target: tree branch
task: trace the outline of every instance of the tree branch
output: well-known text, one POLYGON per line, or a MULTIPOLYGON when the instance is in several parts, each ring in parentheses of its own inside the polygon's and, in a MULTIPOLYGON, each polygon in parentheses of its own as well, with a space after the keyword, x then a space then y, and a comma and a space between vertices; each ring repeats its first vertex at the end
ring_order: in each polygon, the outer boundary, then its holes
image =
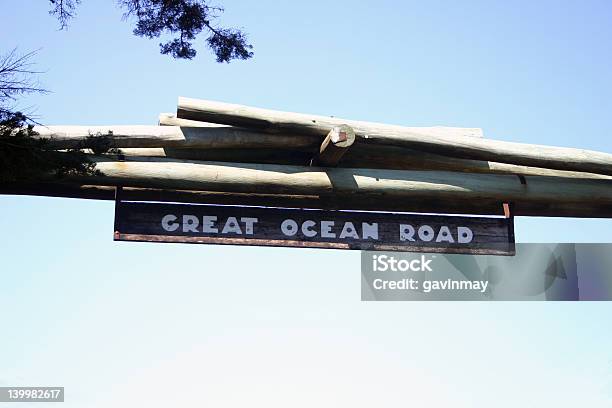
POLYGON ((67 28, 68 24, 68 20, 73 19, 75 11, 77 5, 80 4, 81 0, 49 0, 52 5, 52 9, 48 12, 57 18, 60 24, 60 30, 67 28))

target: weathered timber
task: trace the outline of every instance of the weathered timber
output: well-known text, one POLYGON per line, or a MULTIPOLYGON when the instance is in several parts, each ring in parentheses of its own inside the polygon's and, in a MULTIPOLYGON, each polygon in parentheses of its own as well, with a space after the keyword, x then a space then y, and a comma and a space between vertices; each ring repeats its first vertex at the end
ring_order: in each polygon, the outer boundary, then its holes
POLYGON ((333 167, 338 165, 339 162, 350 146, 352 146, 355 140, 355 134, 352 128, 347 125, 340 125, 331 129, 322 143, 317 156, 313 160, 313 164, 323 166, 333 167))
POLYGON ((310 195, 337 194, 353 195, 358 200, 360 196, 378 195, 385 200, 412 198, 450 200, 477 200, 482 199, 547 203, 548 202, 606 205, 612 204, 612 180, 603 180, 524 176, 525 185, 518 177, 509 175, 475 174, 435 171, 420 171, 332 168, 234 163, 189 161, 174 159, 144 158, 126 158, 125 162, 103 157, 91 157, 97 167, 104 175, 72 179, 82 181, 86 184, 117 185, 151 188, 214 191, 249 193, 310 195))
POLYGON ((491 161, 456 158, 394 146, 377 146, 356 142, 342 159, 339 165, 341 167, 357 167, 406 170, 440 170, 475 173, 504 174, 580 178, 612 179, 612 176, 593 173, 551 169, 545 168, 510 164, 491 161))
MULTIPOLYGON (((300 195, 237 193, 179 190, 167 190, 152 188, 124 187, 122 194, 124 200, 133 201, 177 202, 232 205, 266 206, 290 208, 299 208, 388 211, 462 214, 503 215, 502 201, 494 199, 465 200, 461 199, 451 200, 403 198, 390 200, 383 195, 361 195, 357 197, 350 194, 300 195)), ((115 187, 110 185, 82 185, 77 182, 64 180, 45 183, 5 183, 0 185, 0 194, 56 197, 82 199, 115 200, 115 187)), ((513 201, 513 214, 518 216, 608 218, 612 217, 612 204, 585 202, 574 203, 513 201)))
POLYGON ((178 104, 177 117, 254 128, 269 132, 286 132, 325 135, 335 124, 346 123, 354 129, 358 140, 365 143, 398 146, 445 156, 563 170, 612 175, 612 154, 587 150, 499 141, 474 137, 448 130, 443 131, 436 128, 407 128, 385 125, 373 125, 361 122, 286 112, 281 112, 230 104, 186 98, 181 97, 178 104))
MULTIPOLYGON (((612 176, 591 173, 566 171, 485 161, 454 158, 391 146, 368 146, 355 142, 338 163, 338 167, 409 170, 439 170, 474 173, 523 175, 612 180, 612 176)), ((308 165, 313 155, 313 149, 294 150, 280 149, 209 149, 187 148, 125 148, 121 150, 127 156, 136 156, 165 157, 189 160, 277 164, 308 165)))
POLYGON ((381 135, 369 135, 368 140, 374 143, 410 148, 416 150, 449 157, 505 163, 526 166, 578 172, 584 172, 608 175, 612 175, 612 154, 601 152, 579 149, 538 145, 483 139, 459 137, 453 139, 443 136, 436 136, 426 139, 419 136, 400 138, 393 134, 381 135))
POLYGON ((463 128, 438 126, 430 127, 409 127, 343 119, 333 117, 285 112, 226 103, 179 97, 176 118, 216 123, 256 129, 273 133, 284 132, 324 136, 335 126, 345 124, 350 126, 359 134, 390 132, 398 135, 414 133, 425 136, 444 135, 450 137, 460 136, 471 137, 482 137, 482 130, 475 128, 463 128))
POLYGON ((133 147, 147 148, 156 147, 191 148, 294 148, 312 148, 319 145, 321 138, 303 135, 269 134, 231 127, 223 126, 209 127, 149 126, 37 126, 33 129, 39 134, 37 137, 49 139, 49 144, 52 148, 61 149, 88 147, 93 142, 90 138, 94 137, 104 138, 105 143, 112 147, 122 148, 133 147))
POLYGON ((406 214, 370 212, 314 210, 258 207, 180 204, 173 203, 151 203, 116 201, 114 240, 160 242, 177 242, 277 246, 320 248, 401 251, 409 251, 514 255, 514 237, 512 233, 512 219, 500 217, 474 217, 422 214, 406 214))

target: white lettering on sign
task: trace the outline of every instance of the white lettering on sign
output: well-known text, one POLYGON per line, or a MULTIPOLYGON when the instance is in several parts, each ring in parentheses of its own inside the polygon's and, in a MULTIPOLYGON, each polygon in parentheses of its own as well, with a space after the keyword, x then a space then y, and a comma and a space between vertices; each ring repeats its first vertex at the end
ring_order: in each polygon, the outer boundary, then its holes
POLYGON ((414 242, 415 240, 414 236, 415 234, 415 230, 413 226, 408 224, 400 224, 400 241, 409 241, 414 242))
POLYGON ((437 235, 436 242, 450 242, 450 243, 454 242, 449 229, 447 226, 442 226, 439 231, 437 235))
POLYGON ((162 219, 162 228, 166 231, 171 232, 175 231, 179 228, 179 224, 177 223, 176 222, 177 218, 176 216, 172 214, 167 214, 169 215, 165 215, 162 219))
POLYGON ((436 233, 433 227, 426 225, 419 226, 418 229, 409 224, 400 224, 399 229, 399 236, 401 241, 415 242, 417 238, 422 241, 427 242, 436 241, 434 242, 462 243, 462 244, 471 242, 473 238, 473 233, 470 228, 461 226, 457 227, 455 236, 453 234, 448 226, 440 226, 436 233))
MULTIPOLYGON (((427 213, 362 211, 274 207, 246 205, 226 205, 190 203, 140 202, 118 200, 115 207, 114 241, 183 242, 215 244, 274 246, 345 249, 352 250, 463 253, 503 255, 515 255, 512 218, 427 213)), ((412 268, 403 262, 399 268, 412 268)))
MULTIPOLYGON (((355 223, 350 221, 314 220, 307 220, 300 222, 287 218, 280 223, 280 232, 287 237, 303 236, 309 238, 320 238, 351 240, 379 240, 379 223, 355 223)), ((164 231, 171 232, 181 231, 187 233, 254 235, 256 226, 260 219, 253 217, 239 217, 229 216, 224 219, 209 215, 199 216, 188 214, 181 215, 167 214, 161 218, 161 226, 164 231)), ((419 241, 426 242, 467 244, 473 241, 474 235, 473 231, 469 227, 461 226, 451 228, 445 225, 438 226, 424 225, 399 224, 399 242, 414 242, 419 241)))
POLYGON ((296 235, 298 231, 298 226, 296 221, 289 219, 285 219, 281 224, 281 229, 282 233, 286 236, 292 236, 296 235))
POLYGON ((217 220, 217 216, 203 216, 202 219, 203 219, 202 232, 207 233, 218 233, 218 228, 214 227, 217 220))
POLYGON ((321 221, 321 236, 324 238, 335 238, 336 234, 332 231, 332 227, 334 226, 334 222, 332 221, 321 221))
POLYGON ((221 227, 221 234, 254 235, 254 226, 259 220, 253 217, 241 217, 239 222, 237 217, 229 217, 223 222, 220 223, 217 216, 202 216, 201 219, 194 215, 182 215, 180 223, 178 220, 180 218, 173 214, 168 214, 161 218, 161 225, 165 232, 174 232, 181 228, 183 232, 218 234, 221 227))
POLYGON ((467 227, 463 227, 461 226, 457 228, 458 234, 458 240, 456 240, 460 243, 469 243, 472 241, 473 237, 473 233, 471 229, 467 227))
POLYGON ((359 235, 358 235, 354 226, 352 222, 346 222, 339 236, 342 239, 350 237, 351 238, 359 239, 359 235))
POLYGON ((420 240, 427 242, 432 241, 434 237, 434 231, 432 227, 428 225, 424 225, 420 227, 419 226, 417 233, 420 240))
POLYGON ((258 218, 246 217, 241 217, 240 219, 245 225, 245 231, 246 235, 253 235, 254 233, 254 224, 258 222, 258 218))
POLYGON ((317 234, 317 232, 311 228, 316 224, 314 221, 308 220, 304 222, 303 221, 301 231, 302 229, 302 234, 307 237, 315 237, 317 234))
POLYGON ((378 223, 364 223, 366 222, 362 223, 362 233, 363 239, 367 239, 372 238, 370 239, 378 240, 378 223))
POLYGON ((313 238, 319 236, 323 238, 337 238, 344 239, 348 238, 365 240, 368 239, 378 240, 378 223, 369 223, 363 222, 361 226, 361 237, 353 222, 347 221, 336 224, 336 221, 322 220, 318 222, 311 220, 303 221, 300 226, 294 219, 286 219, 280 224, 281 232, 286 236, 294 236, 300 231, 304 237, 313 238))
POLYGON ((233 233, 238 234, 242 234, 242 232, 239 225, 236 217, 228 217, 228 218, 222 231, 222 234, 233 233))
POLYGON ((199 224, 199 218, 194 215, 183 215, 183 223, 182 221, 183 228, 183 232, 198 232, 197 228, 199 224))

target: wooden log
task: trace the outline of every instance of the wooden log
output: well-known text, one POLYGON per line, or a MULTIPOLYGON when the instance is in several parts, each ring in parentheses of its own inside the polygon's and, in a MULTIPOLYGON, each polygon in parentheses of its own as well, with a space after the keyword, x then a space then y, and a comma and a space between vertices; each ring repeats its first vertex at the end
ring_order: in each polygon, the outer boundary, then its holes
POLYGON ((355 194, 382 194, 390 198, 398 196, 453 198, 491 198, 509 201, 522 200, 574 202, 585 201, 612 203, 612 183, 608 180, 580 180, 555 177, 526 177, 526 185, 521 184, 517 177, 498 175, 470 174, 446 172, 360 169, 328 169, 293 166, 203 162, 174 160, 145 159, 122 162, 113 161, 106 158, 94 158, 97 168, 105 174, 99 181, 109 181, 113 184, 131 185, 138 187, 168 188, 249 193, 286 194, 321 194, 337 192, 355 194))
MULTIPOLYGON (((309 165, 315 147, 309 146, 299 150, 291 149, 291 145, 283 145, 275 149, 246 146, 238 148, 217 148, 213 149, 183 148, 168 147, 164 148, 133 148, 121 149, 126 155, 160 157, 167 157, 191 160, 240 162, 244 157, 248 162, 257 163, 267 163, 288 164, 309 165)), ((161 126, 202 127, 231 127, 223 125, 177 118, 175 114, 169 113, 160 113, 157 123, 161 126)), ((268 137, 264 135, 260 136, 264 139, 268 137)))
POLYGON ((477 128, 463 128, 438 126, 430 127, 410 127, 352 120, 316 115, 294 113, 257 108, 240 105, 189 98, 179 97, 176 117, 180 119, 187 119, 196 121, 217 123, 259 130, 272 133, 284 132, 324 136, 335 126, 345 124, 353 128, 357 134, 365 134, 383 132, 390 132, 400 135, 405 133, 410 134, 414 133, 425 136, 438 136, 442 135, 450 137, 460 136, 471 137, 482 137, 482 130, 477 128))
MULTIPOLYGON (((484 161, 453 158, 391 146, 368 146, 363 144, 355 143, 342 158, 337 167, 408 170, 440 170, 472 173, 495 174, 508 174, 520 176, 540 176, 612 180, 612 176, 591 173, 557 170, 484 161)), ((163 148, 125 148, 120 150, 126 155, 137 157, 165 157, 188 160, 278 164, 308 165, 312 156, 312 152, 307 150, 253 149, 219 149, 163 148)))
POLYGON ((268 132, 288 132, 325 135, 337 123, 346 123, 354 129, 358 140, 365 143, 398 146, 445 156, 571 171, 585 172, 612 175, 612 154, 586 150, 490 140, 481 138, 471 137, 456 130, 433 128, 405 128, 394 126, 374 124, 286 112, 282 112, 187 98, 179 98, 177 117, 182 118, 256 128, 268 132))
MULTIPOLYGON (((147 188, 123 187, 123 200, 134 201, 150 201, 263 206, 294 208, 365 210, 409 212, 420 212, 460 214, 503 215, 502 202, 497 200, 458 200, 448 201, 432 199, 410 199, 388 200, 381 196, 363 197, 357 200, 354 196, 337 194, 328 196, 296 195, 279 195, 228 193, 202 191, 166 190, 147 188)), ((37 183, 0 183, 0 194, 58 197, 82 199, 114 200, 116 187, 103 185, 82 185, 65 181, 61 182, 37 183)), ((612 218, 612 205, 607 204, 581 203, 561 203, 557 202, 541 203, 519 201, 513 203, 513 215, 519 216, 571 217, 612 218)))
POLYGON ((509 174, 527 176, 542 176, 576 178, 606 179, 611 180, 612 176, 593 173, 559 170, 481 160, 475 160, 449 157, 426 152, 392 146, 374 146, 356 142, 343 158, 339 165, 341 167, 357 167, 406 170, 441 170, 473 173, 496 174, 509 174))
POLYGON ((394 135, 370 135, 371 142, 394 146, 410 148, 416 150, 450 157, 504 163, 527 166, 578 172, 584 172, 608 175, 612 175, 612 154, 601 152, 580 149, 518 143, 485 139, 465 138, 458 137, 453 140, 446 137, 433 137, 427 140, 416 136, 412 138, 399 138, 394 135))
POLYGON ((126 158, 125 163, 104 157, 93 157, 97 169, 102 172, 103 176, 79 177, 72 176, 66 179, 83 184, 118 185, 147 188, 210 191, 233 193, 298 195, 315 195, 350 196, 355 201, 377 199, 378 205, 384 206, 386 202, 396 200, 441 200, 446 202, 445 206, 452 207, 455 201, 474 201, 476 206, 480 200, 533 203, 546 206, 552 203, 576 205, 612 206, 612 181, 600 180, 526 176, 524 185, 518 177, 507 175, 473 174, 435 171, 417 171, 329 168, 235 163, 205 162, 152 158, 126 158))
POLYGON ((33 129, 40 134, 36 137, 49 139, 51 148, 62 149, 88 147, 93 142, 90 138, 95 137, 103 138, 110 147, 122 148, 137 147, 143 148, 160 147, 186 148, 243 148, 247 147, 256 148, 315 148, 319 145, 321 138, 312 136, 279 134, 273 135, 225 126, 205 127, 153 126, 37 126, 33 129))
POLYGON ((322 143, 317 156, 313 160, 313 164, 330 167, 337 166, 343 156, 353 144, 355 140, 355 134, 352 128, 347 125, 340 125, 331 129, 322 143))

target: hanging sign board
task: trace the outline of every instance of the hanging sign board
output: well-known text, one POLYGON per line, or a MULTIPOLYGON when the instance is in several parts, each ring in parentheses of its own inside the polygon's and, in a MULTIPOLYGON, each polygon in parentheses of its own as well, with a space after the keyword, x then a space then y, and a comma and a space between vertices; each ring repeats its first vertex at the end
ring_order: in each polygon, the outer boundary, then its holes
POLYGON ((513 218, 508 218, 352 211, 338 211, 236 206, 116 201, 114 240, 130 241, 249 245, 370 250, 514 255, 513 218))

